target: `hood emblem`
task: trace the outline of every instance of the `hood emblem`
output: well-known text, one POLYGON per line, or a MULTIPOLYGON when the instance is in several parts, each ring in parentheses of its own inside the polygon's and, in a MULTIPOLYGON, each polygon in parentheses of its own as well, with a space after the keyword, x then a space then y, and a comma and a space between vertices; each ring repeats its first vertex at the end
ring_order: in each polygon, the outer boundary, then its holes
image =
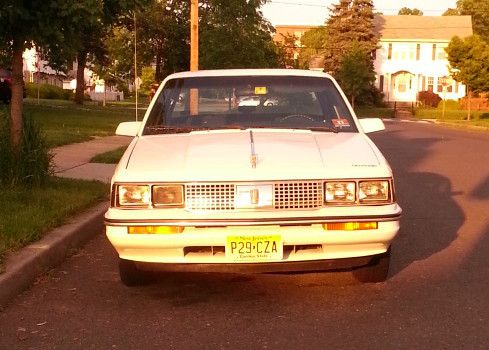
POLYGON ((257 162, 257 155, 255 152, 255 146, 254 142, 253 133, 251 129, 250 131, 250 139, 251 151, 251 155, 250 159, 252 168, 256 168, 257 162))

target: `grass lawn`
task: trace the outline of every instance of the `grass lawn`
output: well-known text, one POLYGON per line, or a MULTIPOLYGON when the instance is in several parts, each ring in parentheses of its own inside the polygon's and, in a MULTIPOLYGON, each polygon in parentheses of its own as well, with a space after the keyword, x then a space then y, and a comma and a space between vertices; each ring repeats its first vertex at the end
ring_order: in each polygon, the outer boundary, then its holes
MULTIPOLYGON (((464 120, 467 116, 467 110, 446 110, 444 117, 442 109, 430 108, 416 108, 415 113, 415 118, 426 119, 453 120, 464 120)), ((485 113, 482 111, 471 111, 471 119, 477 120, 482 113, 485 113)))
POLYGON ((393 118, 394 116, 394 110, 390 108, 370 107, 362 107, 360 108, 355 108, 355 112, 358 118, 393 118))
POLYGON ((486 111, 471 111, 471 120, 464 120, 467 116, 467 110, 446 110, 444 117, 442 110, 433 108, 417 108, 415 112, 415 117, 421 119, 435 119, 441 124, 448 126, 457 128, 468 129, 489 130, 489 119, 478 119, 483 114, 488 112, 486 111))
MULTIPOLYGON (((81 142, 89 140, 94 136, 107 136, 114 135, 117 125, 121 122, 135 120, 135 115, 134 106, 123 102, 117 103, 112 103, 105 107, 92 102, 87 102, 86 105, 79 106, 70 101, 44 100, 38 105, 36 99, 25 99, 24 107, 25 113, 30 115, 38 122, 46 136, 46 140, 50 148, 72 143, 81 142)), ((144 116, 145 106, 141 106, 138 114, 140 120, 144 116)))
POLYGON ((96 163, 117 164, 122 156, 127 147, 124 146, 115 150, 106 152, 95 156, 89 162, 96 163))
POLYGON ((39 189, 15 188, 2 188, 2 205, 0 205, 0 273, 2 269, 2 262, 6 253, 20 248, 41 238, 44 233, 64 223, 67 218, 76 214, 96 203, 108 198, 109 187, 101 182, 56 178, 52 178, 46 185, 39 189))

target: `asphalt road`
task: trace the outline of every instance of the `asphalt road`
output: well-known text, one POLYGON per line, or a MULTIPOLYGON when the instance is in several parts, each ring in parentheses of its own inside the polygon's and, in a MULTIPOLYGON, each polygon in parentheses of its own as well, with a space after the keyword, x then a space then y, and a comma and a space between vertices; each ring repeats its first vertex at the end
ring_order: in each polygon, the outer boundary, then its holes
POLYGON ((294 275, 203 275, 179 274, 159 281, 153 285, 139 288, 125 288, 118 280, 115 254, 102 233, 60 267, 38 280, 36 284, 0 313, 0 349, 323 349, 489 349, 489 137, 488 133, 462 132, 427 124, 390 122, 386 131, 372 136, 391 163, 396 175, 398 199, 404 210, 401 232, 394 242, 390 279, 385 283, 368 285, 354 284, 349 273, 294 275))

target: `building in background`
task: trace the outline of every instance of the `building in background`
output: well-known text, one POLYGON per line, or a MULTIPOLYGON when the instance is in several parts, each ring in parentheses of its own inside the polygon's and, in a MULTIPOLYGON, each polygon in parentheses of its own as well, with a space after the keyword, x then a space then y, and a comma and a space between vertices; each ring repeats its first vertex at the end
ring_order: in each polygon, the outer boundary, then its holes
POLYGON ((472 35, 472 22, 470 16, 376 16, 375 21, 376 29, 380 34, 380 40, 374 63, 377 87, 384 93, 386 101, 416 102, 418 91, 430 91, 436 93, 443 99, 458 99, 464 97, 466 93, 466 86, 450 78, 450 70, 445 50, 453 36, 466 37, 472 35))
MULTIPOLYGON (((457 35, 462 38, 472 35, 472 21, 470 16, 382 16, 375 16, 375 27, 380 36, 379 47, 376 51, 374 65, 376 76, 376 85, 384 94, 386 102, 415 102, 419 91, 431 91, 438 94, 442 99, 458 99, 466 96, 466 86, 450 78, 450 69, 445 50, 452 38, 457 35)), ((276 27, 275 41, 283 45, 284 39, 293 34, 296 38, 296 42, 290 49, 295 60, 299 57, 304 47, 300 39, 306 31, 316 27, 312 26, 282 25, 276 27)))

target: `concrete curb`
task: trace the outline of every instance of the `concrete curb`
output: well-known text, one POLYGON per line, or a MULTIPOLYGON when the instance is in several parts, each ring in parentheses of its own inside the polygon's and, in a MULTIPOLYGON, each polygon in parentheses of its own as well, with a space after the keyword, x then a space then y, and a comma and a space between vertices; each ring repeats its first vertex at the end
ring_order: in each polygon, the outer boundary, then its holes
POLYGON ((62 263, 69 254, 71 249, 81 246, 96 234, 103 230, 103 216, 109 205, 109 202, 103 202, 76 217, 69 220, 68 223, 51 231, 40 240, 7 257, 5 273, 0 274, 0 308, 5 307, 13 298, 32 285, 36 278, 47 271, 51 268, 62 263))

